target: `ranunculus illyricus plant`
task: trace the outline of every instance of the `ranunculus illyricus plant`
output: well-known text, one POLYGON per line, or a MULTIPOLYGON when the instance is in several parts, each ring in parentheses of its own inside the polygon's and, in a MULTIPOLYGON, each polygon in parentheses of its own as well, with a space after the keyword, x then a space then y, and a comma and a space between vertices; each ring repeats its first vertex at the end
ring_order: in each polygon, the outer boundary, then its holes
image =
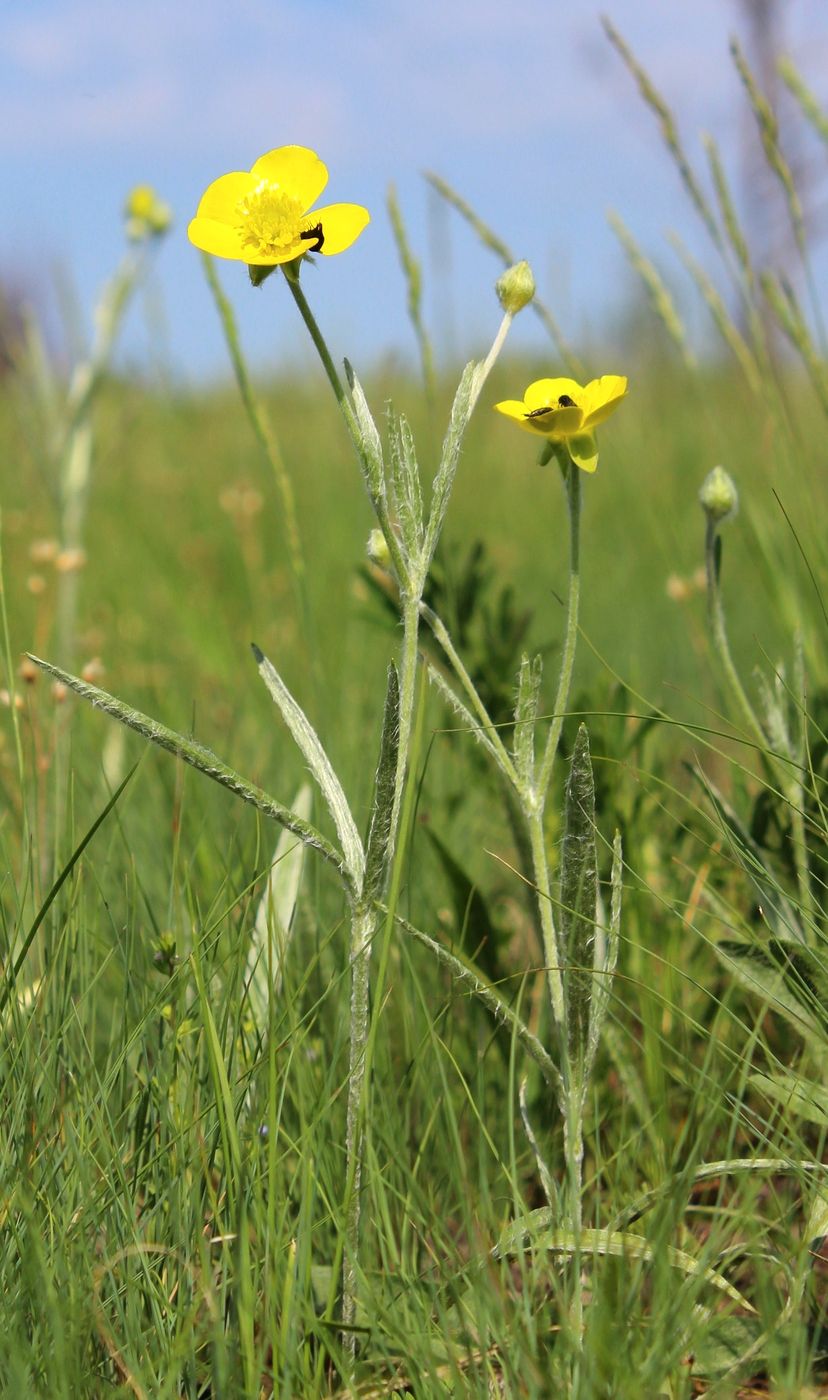
POLYGON ((293 261, 312 251, 330 256, 349 249, 371 219, 363 206, 341 203, 310 209, 327 185, 329 171, 313 150, 293 144, 275 149, 260 157, 249 172, 231 172, 216 179, 202 195, 195 218, 189 224, 188 235, 193 245, 214 256, 241 261, 251 266, 272 267, 293 261))
POLYGON ((596 471, 599 451, 592 430, 610 416, 627 393, 627 377, 612 375, 605 375, 582 386, 571 378, 561 377, 538 380, 529 385, 522 401, 508 400, 497 403, 494 407, 525 430, 544 437, 552 444, 562 446, 578 467, 587 472, 596 471))

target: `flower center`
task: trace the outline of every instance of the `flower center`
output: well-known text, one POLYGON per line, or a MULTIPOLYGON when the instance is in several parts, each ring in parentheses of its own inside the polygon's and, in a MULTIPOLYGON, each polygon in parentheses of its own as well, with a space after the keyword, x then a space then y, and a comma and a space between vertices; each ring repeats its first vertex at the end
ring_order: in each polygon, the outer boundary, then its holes
POLYGON ((257 256, 274 256, 301 242, 304 207, 299 199, 267 181, 261 181, 259 185, 239 202, 236 207, 243 246, 257 256))

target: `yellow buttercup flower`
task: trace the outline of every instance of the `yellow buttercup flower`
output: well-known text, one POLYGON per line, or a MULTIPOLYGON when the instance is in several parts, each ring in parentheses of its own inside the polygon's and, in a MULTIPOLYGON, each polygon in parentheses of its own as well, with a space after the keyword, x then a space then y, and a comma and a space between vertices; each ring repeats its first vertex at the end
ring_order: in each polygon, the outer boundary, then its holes
POLYGON ((495 404, 495 409, 510 418, 527 431, 543 436, 552 444, 562 444, 578 467, 587 472, 595 471, 598 460, 597 445, 592 431, 612 413, 627 393, 627 379, 623 376, 605 375, 582 386, 572 379, 565 377, 538 380, 528 386, 523 401, 508 400, 495 404))
POLYGON ((210 185, 202 197, 195 218, 189 223, 188 236, 195 246, 216 256, 241 261, 252 266, 271 267, 292 261, 311 251, 332 256, 350 247, 371 219, 366 209, 354 204, 334 204, 311 210, 329 180, 326 166, 312 150, 294 145, 274 149, 257 160, 250 172, 233 172, 220 177, 210 185))

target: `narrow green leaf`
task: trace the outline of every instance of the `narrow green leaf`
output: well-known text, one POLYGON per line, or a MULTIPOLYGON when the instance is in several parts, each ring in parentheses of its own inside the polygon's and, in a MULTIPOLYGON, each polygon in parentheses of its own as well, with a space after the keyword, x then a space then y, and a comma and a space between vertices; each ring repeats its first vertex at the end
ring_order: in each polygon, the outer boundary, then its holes
POLYGON ((391 484, 393 488, 401 534, 409 555, 414 558, 418 557, 422 548, 424 532, 423 505, 418 464, 413 436, 409 425, 404 416, 390 415, 389 424, 391 484))
POLYGON ((363 449, 360 458, 369 494, 374 499, 381 499, 385 493, 384 460, 380 435, 360 383, 350 363, 345 359, 345 371, 351 393, 351 398, 363 449))
POLYGON ((347 880, 349 873, 342 856, 330 842, 312 826, 226 765, 206 746, 182 735, 91 684, 32 654, 28 654, 30 659, 43 670, 62 682, 92 704, 140 735, 198 770, 300 837, 304 843, 318 850, 335 868, 342 878, 347 880))
POLYGON ((225 1064, 220 1040, 214 1018, 198 952, 194 949, 190 959, 198 993, 212 1079, 224 1159, 224 1182, 226 1187, 230 1218, 234 1221, 237 1195, 240 1179, 242 1155, 236 1124, 237 1116, 225 1064))
POLYGON ((540 1209, 509 1227, 491 1252, 497 1258, 513 1253, 526 1245, 565 1255, 584 1255, 588 1253, 652 1262, 663 1253, 671 1265, 686 1275, 702 1279, 751 1313, 755 1313, 753 1306, 721 1273, 703 1265, 691 1255, 675 1248, 661 1245, 656 1249, 642 1236, 627 1232, 591 1229, 583 1229, 577 1237, 571 1232, 554 1229, 554 1219, 549 1209, 540 1209))
POLYGON ((539 653, 531 661, 525 654, 522 658, 518 680, 513 747, 516 771, 521 784, 528 790, 533 787, 535 778, 535 732, 538 714, 542 676, 542 658, 539 653))
POLYGON ((361 841, 343 790, 320 740, 301 708, 292 696, 278 672, 257 646, 253 644, 252 648, 260 673, 294 740, 301 751, 325 799, 338 833, 347 870, 356 889, 361 888, 364 872, 364 854, 361 841))
POLYGON ((464 434, 476 399, 482 366, 473 360, 465 366, 453 403, 449 424, 443 444, 440 461, 433 483, 431 505, 426 535, 424 569, 429 565, 441 531, 457 468, 464 434))
POLYGON ((828 1126, 828 1089, 823 1084, 809 1080, 792 1071, 780 1071, 771 1076, 755 1072, 749 1076, 751 1084, 758 1089, 768 1098, 783 1107, 788 1122, 793 1118, 803 1119, 821 1128, 828 1126))
MULTIPOLYGON (((267 1026, 269 998, 281 987, 283 960, 289 943, 304 861, 305 845, 292 833, 284 830, 278 838, 264 891, 256 915, 244 979, 252 1017, 257 1028, 263 1034, 267 1026)), ((303 821, 309 817, 312 803, 312 792, 309 783, 303 783, 297 792, 291 808, 303 821)))
POLYGON ((595 836, 595 794, 587 728, 582 724, 579 728, 573 752, 566 792, 561 863, 560 914, 561 942, 564 963, 563 978, 568 1040, 573 1062, 583 1069, 587 1050, 594 950, 597 890, 597 862, 595 836))
POLYGON ((400 703, 399 676, 393 662, 389 667, 379 754, 375 778, 371 818, 366 844, 365 874, 363 883, 362 900, 366 905, 376 900, 381 894, 386 871, 386 859, 391 829, 399 739, 400 703))
POLYGON ((619 946, 623 884, 623 866, 622 845, 620 832, 616 832, 613 847, 611 878, 611 901, 609 927, 605 930, 596 929, 594 967, 590 1000, 588 1041, 584 1071, 583 1093, 586 1093, 588 1077, 593 1066, 609 1004, 613 979, 617 963, 619 946))

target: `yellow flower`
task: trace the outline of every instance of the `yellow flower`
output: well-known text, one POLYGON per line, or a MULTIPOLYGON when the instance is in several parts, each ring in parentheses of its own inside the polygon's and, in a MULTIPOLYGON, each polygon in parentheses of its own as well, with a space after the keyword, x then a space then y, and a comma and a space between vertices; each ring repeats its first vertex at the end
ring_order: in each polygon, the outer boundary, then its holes
POLYGON ((627 393, 627 378, 615 375, 605 375, 582 386, 570 378, 562 377, 538 380, 528 386, 523 401, 507 400, 495 405, 496 410, 515 421, 527 431, 544 436, 550 443, 563 445, 576 465, 588 473, 596 470, 598 458, 597 446, 592 430, 612 413, 627 393))
POLYGON ((168 205, 160 199, 153 187, 146 185, 136 185, 130 192, 125 202, 124 211, 127 235, 131 241, 139 242, 146 238, 163 235, 169 228, 172 221, 172 214, 168 205))
POLYGON ((195 246, 211 254, 257 266, 271 267, 292 261, 311 251, 334 255, 350 247, 370 220, 367 210, 355 204, 334 204, 308 212, 327 184, 327 167, 312 150, 296 145, 274 149, 257 160, 250 172, 233 172, 220 177, 210 185, 202 197, 195 218, 189 223, 188 236, 195 246))

